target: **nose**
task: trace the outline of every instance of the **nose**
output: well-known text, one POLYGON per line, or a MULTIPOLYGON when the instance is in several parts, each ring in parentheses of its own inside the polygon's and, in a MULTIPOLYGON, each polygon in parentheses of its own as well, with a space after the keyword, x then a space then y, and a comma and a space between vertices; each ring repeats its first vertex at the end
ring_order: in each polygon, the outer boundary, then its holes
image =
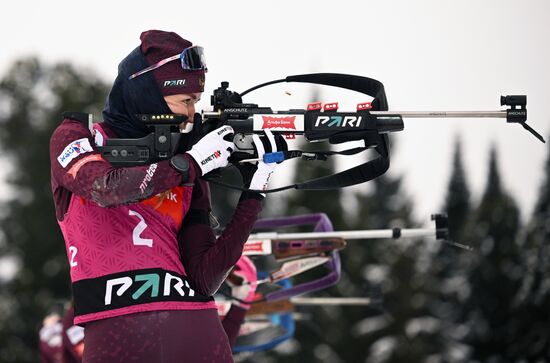
POLYGON ((193 122, 193 118, 195 111, 195 105, 193 104, 189 104, 187 108, 187 115, 189 119, 189 121, 193 122))

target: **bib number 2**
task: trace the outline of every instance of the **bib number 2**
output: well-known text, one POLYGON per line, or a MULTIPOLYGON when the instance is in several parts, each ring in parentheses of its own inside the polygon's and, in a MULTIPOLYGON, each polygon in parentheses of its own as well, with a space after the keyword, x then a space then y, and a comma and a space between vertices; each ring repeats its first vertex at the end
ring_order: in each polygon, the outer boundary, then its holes
POLYGON ((130 210, 129 211, 129 215, 138 217, 140 221, 133 230, 132 237, 134 246, 135 245, 144 245, 150 247, 152 247, 153 243, 153 239, 146 239, 141 237, 141 233, 148 227, 143 217, 137 212, 130 210))
POLYGON ((77 263, 79 262, 75 261, 76 254, 78 253, 78 251, 77 247, 73 246, 71 246, 69 247, 70 259, 70 268, 75 267, 79 264, 77 263))

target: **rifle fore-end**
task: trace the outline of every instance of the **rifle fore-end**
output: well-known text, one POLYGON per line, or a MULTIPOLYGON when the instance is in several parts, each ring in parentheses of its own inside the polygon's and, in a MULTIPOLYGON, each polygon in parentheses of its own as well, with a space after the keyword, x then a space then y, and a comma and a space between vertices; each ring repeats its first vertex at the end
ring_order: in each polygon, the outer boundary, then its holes
POLYGON ((342 238, 333 238, 333 239, 289 241, 283 240, 272 240, 272 248, 273 254, 276 259, 281 259, 318 253, 324 253, 345 248, 347 242, 342 238))

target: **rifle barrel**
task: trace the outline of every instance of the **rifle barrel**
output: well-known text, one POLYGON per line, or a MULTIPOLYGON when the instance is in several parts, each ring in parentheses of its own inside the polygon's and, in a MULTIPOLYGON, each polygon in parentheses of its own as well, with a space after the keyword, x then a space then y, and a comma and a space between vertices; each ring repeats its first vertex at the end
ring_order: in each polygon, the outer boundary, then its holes
POLYGON ((403 118, 507 118, 507 111, 371 111, 370 113, 377 116, 394 115, 399 115, 403 118))
MULTIPOLYGON (((370 113, 377 116, 392 115, 399 115, 404 118, 507 118, 507 113, 506 109, 501 111, 371 111, 370 113)), ((220 116, 220 112, 213 112, 205 111, 202 116, 215 118, 220 116)))
POLYGON ((369 230, 344 231, 324 232, 289 233, 283 233, 269 232, 253 234, 248 237, 252 240, 260 239, 283 240, 317 239, 336 238, 342 238, 347 240, 356 239, 390 239, 403 238, 436 237, 436 228, 404 229, 397 228, 393 229, 369 230))
POLYGON ((289 300, 296 305, 370 305, 372 302, 370 298, 349 297, 347 298, 324 298, 316 297, 318 298, 308 297, 294 297, 289 300))

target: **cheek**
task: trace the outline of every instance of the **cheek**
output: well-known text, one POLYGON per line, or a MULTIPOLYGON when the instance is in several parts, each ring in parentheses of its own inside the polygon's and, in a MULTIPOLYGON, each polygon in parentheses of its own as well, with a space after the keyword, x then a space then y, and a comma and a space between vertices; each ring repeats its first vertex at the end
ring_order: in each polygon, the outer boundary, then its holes
POLYGON ((177 114, 178 108, 178 107, 177 103, 171 102, 166 102, 166 103, 168 107, 171 111, 172 113, 177 114))
POLYGON ((178 103, 170 103, 168 105, 171 111, 175 114, 182 114, 187 115, 188 109, 189 108, 185 105, 178 103))

